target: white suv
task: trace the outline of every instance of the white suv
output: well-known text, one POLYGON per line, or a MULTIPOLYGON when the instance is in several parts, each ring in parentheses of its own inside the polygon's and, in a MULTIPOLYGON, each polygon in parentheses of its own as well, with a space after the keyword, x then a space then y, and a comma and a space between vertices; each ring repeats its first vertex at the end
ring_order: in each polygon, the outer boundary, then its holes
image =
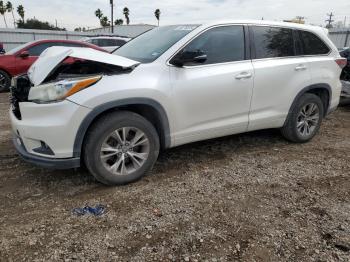
POLYGON ((180 25, 159 27, 139 36, 111 54, 90 49, 55 47, 46 50, 26 74, 13 79, 11 120, 15 136, 14 145, 25 160, 45 167, 62 168, 75 168, 84 163, 97 180, 109 185, 124 184, 137 180, 150 170, 157 159, 160 149, 169 148, 196 141, 261 129, 280 128, 284 137, 293 142, 302 143, 311 140, 319 129, 323 118, 338 106, 341 91, 340 72, 346 62, 329 39, 323 28, 293 24, 261 21, 231 21, 202 25, 180 25))

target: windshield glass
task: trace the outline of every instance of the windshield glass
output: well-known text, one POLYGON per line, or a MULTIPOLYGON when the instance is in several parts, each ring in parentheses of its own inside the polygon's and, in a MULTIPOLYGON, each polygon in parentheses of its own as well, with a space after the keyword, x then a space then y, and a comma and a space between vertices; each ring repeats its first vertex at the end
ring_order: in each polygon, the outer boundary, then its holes
POLYGON ((197 25, 176 25, 174 26, 165 26, 156 28, 149 31, 139 36, 113 52, 113 54, 125 57, 143 63, 148 63, 152 62, 162 55, 166 51, 177 42, 193 30, 199 26, 197 25))
POLYGON ((6 55, 13 55, 20 50, 32 44, 34 42, 30 42, 26 43, 16 47, 15 48, 10 50, 11 51, 6 52, 6 55))

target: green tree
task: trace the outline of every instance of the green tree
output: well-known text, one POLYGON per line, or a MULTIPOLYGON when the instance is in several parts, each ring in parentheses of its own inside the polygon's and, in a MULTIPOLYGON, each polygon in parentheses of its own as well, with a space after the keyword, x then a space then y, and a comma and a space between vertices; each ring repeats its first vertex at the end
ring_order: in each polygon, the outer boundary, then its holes
POLYGON ((103 16, 103 14, 101 10, 99 9, 98 8, 95 12, 95 15, 100 21, 103 16))
POLYGON ((101 26, 104 27, 109 26, 110 24, 109 20, 108 22, 108 17, 103 15, 103 12, 99 9, 98 8, 95 12, 95 16, 99 19, 100 23, 101 26))
POLYGON ((126 24, 129 25, 130 21, 129 14, 129 10, 126 6, 123 10, 123 14, 124 14, 126 20, 126 24))
POLYGON ((158 22, 158 26, 159 26, 160 14, 161 14, 160 9, 156 9, 154 15, 155 13, 155 16, 158 22))
POLYGON ((116 19, 114 22, 115 25, 123 25, 124 22, 123 19, 116 19))
POLYGON ((107 16, 103 16, 100 21, 101 26, 103 27, 110 26, 110 22, 108 21, 108 17, 107 16))
POLYGON ((35 19, 27 19, 26 22, 19 20, 17 24, 18 26, 18 28, 29 29, 36 29, 47 30, 51 30, 66 31, 66 29, 64 28, 60 28, 46 22, 40 21, 34 18, 35 19))
POLYGON ((3 2, 4 1, 0 1, 0 15, 4 16, 3 17, 6 28, 8 27, 7 24, 6 18, 5 15, 6 11, 7 13, 6 7, 3 2))
POLYGON ((25 20, 24 22, 25 11, 23 6, 21 5, 20 4, 17 8, 17 12, 20 17, 22 18, 22 21, 24 24, 25 20))
POLYGON ((86 28, 84 27, 80 28, 82 27, 77 27, 79 28, 75 28, 74 31, 77 32, 85 32, 86 30, 86 28))
POLYGON ((14 11, 12 3, 9 1, 6 3, 6 8, 7 12, 13 13, 12 14, 14 26, 14 28, 16 24, 13 9, 14 11))

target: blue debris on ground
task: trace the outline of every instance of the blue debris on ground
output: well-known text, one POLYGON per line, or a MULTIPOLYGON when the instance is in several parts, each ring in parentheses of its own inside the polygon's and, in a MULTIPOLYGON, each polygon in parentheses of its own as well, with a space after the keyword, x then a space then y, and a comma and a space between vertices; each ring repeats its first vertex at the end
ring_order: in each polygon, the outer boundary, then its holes
POLYGON ((105 206, 99 204, 94 207, 93 207, 86 205, 85 207, 81 208, 74 208, 72 211, 73 214, 77 216, 89 215, 100 216, 104 214, 105 212, 105 206))

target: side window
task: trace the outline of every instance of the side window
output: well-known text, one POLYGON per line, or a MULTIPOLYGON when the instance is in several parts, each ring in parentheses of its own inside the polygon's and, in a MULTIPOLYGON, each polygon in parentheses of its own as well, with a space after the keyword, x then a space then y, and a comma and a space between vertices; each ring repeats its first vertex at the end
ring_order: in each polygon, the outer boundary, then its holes
POLYGON ((117 45, 116 41, 118 40, 112 39, 99 39, 99 46, 104 47, 112 46, 116 46, 117 45))
POLYGON ((91 43, 95 45, 100 46, 99 43, 99 39, 93 39, 92 38, 91 43))
POLYGON ((240 61, 245 59, 245 54, 244 33, 243 26, 223 26, 210 29, 202 34, 196 38, 183 49, 183 51, 195 52, 200 51, 204 52, 207 56, 207 60, 202 64, 211 64, 229 62, 236 61, 240 61))
POLYGON ((41 53, 48 48, 54 46, 58 46, 59 44, 60 43, 50 42, 48 43, 44 43, 33 46, 29 48, 28 49, 29 55, 32 56, 40 56, 41 53))
POLYGON ((59 44, 60 46, 71 47, 87 47, 83 44, 76 43, 64 42, 60 42, 59 44))
POLYGON ((310 32, 304 31, 300 31, 300 37, 302 41, 303 51, 304 55, 317 55, 328 54, 330 50, 326 44, 317 36, 314 34, 310 32))
POLYGON ((294 56, 295 54, 293 31, 292 29, 281 28, 261 26, 253 26, 252 30, 254 37, 255 50, 256 54, 256 59, 294 56))
POLYGON ((119 46, 119 47, 123 46, 126 42, 125 40, 115 40, 115 46, 119 46))

